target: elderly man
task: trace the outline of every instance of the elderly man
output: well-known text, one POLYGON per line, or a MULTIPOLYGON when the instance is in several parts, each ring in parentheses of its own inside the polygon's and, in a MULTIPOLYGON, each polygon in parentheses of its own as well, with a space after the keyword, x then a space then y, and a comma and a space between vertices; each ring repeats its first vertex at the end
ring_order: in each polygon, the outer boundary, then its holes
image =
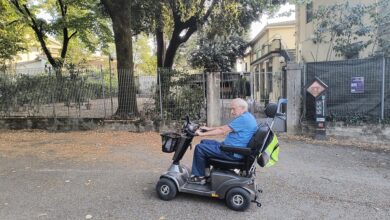
POLYGON ((246 147, 254 133, 257 131, 257 124, 256 120, 252 114, 248 112, 248 105, 245 100, 238 98, 232 101, 230 105, 231 113, 234 119, 227 125, 216 127, 202 127, 196 131, 196 135, 203 136, 219 135, 228 133, 223 142, 219 142, 215 140, 203 140, 196 146, 193 157, 192 174, 189 182, 202 185, 206 183, 205 174, 205 170, 207 163, 207 159, 211 157, 232 160, 240 160, 244 157, 239 154, 224 152, 220 150, 221 144, 237 147, 246 147))

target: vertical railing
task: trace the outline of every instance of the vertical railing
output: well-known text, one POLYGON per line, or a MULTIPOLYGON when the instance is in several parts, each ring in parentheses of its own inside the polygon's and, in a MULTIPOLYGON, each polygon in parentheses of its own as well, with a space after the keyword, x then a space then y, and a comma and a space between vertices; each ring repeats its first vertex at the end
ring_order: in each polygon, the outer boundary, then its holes
POLYGON ((385 113, 384 116, 387 120, 387 122, 390 122, 390 57, 386 57, 385 60, 385 87, 384 85, 385 91, 385 98, 384 102, 385 110, 384 109, 385 113))
POLYGON ((385 102, 385 81, 386 77, 385 79, 386 67, 386 60, 384 56, 382 58, 382 83, 381 100, 381 120, 384 120, 385 102))

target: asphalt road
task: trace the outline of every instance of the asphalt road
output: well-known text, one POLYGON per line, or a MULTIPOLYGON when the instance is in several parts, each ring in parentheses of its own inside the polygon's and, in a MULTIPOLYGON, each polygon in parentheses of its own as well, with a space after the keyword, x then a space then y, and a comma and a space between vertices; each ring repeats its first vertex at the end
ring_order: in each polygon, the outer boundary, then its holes
MULTIPOLYGON (((155 191, 155 185, 159 178, 160 173, 169 167, 172 154, 161 153, 158 148, 159 138, 156 134, 148 135, 139 141, 107 145, 101 144, 98 135, 95 141, 82 142, 73 138, 74 132, 60 136, 53 134, 46 134, 45 141, 25 139, 23 143, 2 138, 0 146, 0 219, 8 220, 21 219, 165 219, 320 219, 390 219, 390 152, 369 150, 352 147, 314 145, 293 141, 281 141, 280 162, 272 168, 258 170, 258 180, 264 191, 260 200, 263 205, 260 209, 254 203, 245 213, 230 211, 221 200, 184 194, 180 194, 173 200, 168 202, 159 200, 155 191), (65 154, 59 154, 63 150, 58 143, 82 143, 84 150, 70 151, 65 154), (147 140, 154 139, 155 144, 151 145, 147 140), (44 144, 53 148, 41 149, 44 144), (96 149, 104 153, 98 154, 96 149)), ((187 165, 191 164, 192 150, 182 160, 187 165)), ((112 133, 104 135, 112 135, 114 139, 133 133, 112 133)))

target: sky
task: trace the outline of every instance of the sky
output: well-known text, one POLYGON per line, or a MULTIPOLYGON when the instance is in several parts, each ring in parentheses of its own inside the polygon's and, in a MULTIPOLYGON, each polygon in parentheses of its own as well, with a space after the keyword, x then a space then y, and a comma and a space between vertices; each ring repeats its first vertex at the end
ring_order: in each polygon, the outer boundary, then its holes
MULTIPOLYGON (((271 23, 275 23, 279 22, 295 20, 295 12, 292 12, 290 16, 286 17, 287 16, 274 18, 270 18, 266 15, 263 15, 259 21, 257 22, 252 23, 250 33, 250 38, 253 39, 267 24, 271 23)), ((277 14, 278 14, 290 11, 295 9, 295 6, 292 4, 287 3, 281 7, 277 14)))

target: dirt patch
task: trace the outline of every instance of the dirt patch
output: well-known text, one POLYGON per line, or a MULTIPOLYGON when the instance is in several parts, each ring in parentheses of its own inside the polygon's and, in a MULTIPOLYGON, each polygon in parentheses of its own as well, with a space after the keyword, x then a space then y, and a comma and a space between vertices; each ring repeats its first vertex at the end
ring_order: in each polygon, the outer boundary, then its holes
POLYGON ((84 132, 73 132, 55 133, 43 131, 37 131, 9 131, 0 133, 0 151, 7 153, 8 156, 18 156, 27 154, 47 159, 64 158, 70 158, 78 160, 103 159, 116 148, 135 148, 140 147, 137 145, 148 146, 148 150, 159 151, 159 135, 156 133, 131 133, 123 131, 113 132, 86 131, 84 132))
MULTIPOLYGON (((35 130, 24 130, 22 131, 4 131, 0 132, 0 156, 7 157, 32 156, 47 160, 53 160, 70 159, 74 161, 83 162, 103 161, 127 164, 133 166, 143 166, 147 158, 141 161, 142 152, 146 151, 151 152, 157 157, 161 157, 167 155, 161 152, 161 138, 159 134, 155 132, 135 133, 124 131, 92 131, 58 132, 51 132, 35 130)), ((196 137, 193 142, 194 145, 198 143, 200 139, 196 137)))
POLYGON ((281 133, 277 135, 281 140, 290 141, 304 142, 304 143, 316 145, 326 145, 341 146, 356 147, 361 148, 366 150, 377 151, 390 151, 390 143, 384 143, 382 144, 374 143, 359 141, 347 138, 338 138, 330 137, 329 136, 327 140, 314 140, 311 136, 299 135, 288 135, 285 133, 281 133))
MULTIPOLYGON (((51 132, 36 130, 24 130, 22 131, 4 131, 0 132, 0 156, 6 157, 33 156, 47 160, 52 160, 71 159, 75 161, 83 161, 87 162, 94 161, 105 161, 142 166, 143 161, 145 162, 149 159, 139 160, 142 153, 146 151, 153 152, 154 157, 162 157, 167 155, 161 152, 161 138, 159 134, 155 132, 133 133, 125 131, 101 131, 97 130, 93 131, 55 132, 51 132)), ((327 145, 350 146, 373 150, 381 150, 390 151, 390 144, 385 144, 381 145, 369 143, 359 142, 351 140, 343 140, 330 138, 326 141, 313 140, 310 136, 295 136, 282 133, 278 135, 281 140, 303 142, 318 145, 327 145)), ((196 136, 193 143, 194 147, 202 139, 196 136)), ((209 137, 214 139, 223 140, 222 136, 216 137, 209 137)))

